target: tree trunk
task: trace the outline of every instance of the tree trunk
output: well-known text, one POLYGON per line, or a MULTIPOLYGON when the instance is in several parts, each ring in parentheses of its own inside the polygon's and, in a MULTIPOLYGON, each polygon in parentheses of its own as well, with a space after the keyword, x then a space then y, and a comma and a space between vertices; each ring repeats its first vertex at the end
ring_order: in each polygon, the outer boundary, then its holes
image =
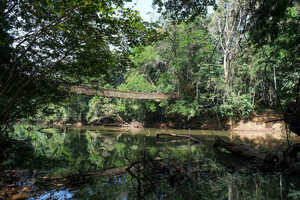
POLYGON ((228 200, 233 200, 233 175, 230 173, 229 172, 227 176, 228 178, 228 200))

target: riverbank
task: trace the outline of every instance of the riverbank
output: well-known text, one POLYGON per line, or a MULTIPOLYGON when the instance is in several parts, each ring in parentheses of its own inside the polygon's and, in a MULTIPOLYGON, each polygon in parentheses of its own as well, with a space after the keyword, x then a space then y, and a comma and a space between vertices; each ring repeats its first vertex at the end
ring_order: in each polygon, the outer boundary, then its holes
POLYGON ((147 121, 143 122, 133 121, 129 122, 119 121, 110 121, 104 122, 100 124, 85 124, 81 122, 69 122, 65 123, 61 122, 39 122, 39 124, 44 125, 66 126, 70 126, 81 127, 85 125, 102 126, 111 126, 122 127, 130 129, 144 128, 148 128, 169 129, 167 128, 176 129, 189 129, 212 130, 219 130, 242 131, 255 131, 276 132, 280 132, 285 129, 285 123, 281 119, 284 117, 282 115, 272 110, 266 110, 263 112, 258 114, 254 112, 246 119, 221 121, 217 116, 207 115, 191 119, 188 121, 181 120, 180 118, 172 118, 167 122, 163 122, 147 121))

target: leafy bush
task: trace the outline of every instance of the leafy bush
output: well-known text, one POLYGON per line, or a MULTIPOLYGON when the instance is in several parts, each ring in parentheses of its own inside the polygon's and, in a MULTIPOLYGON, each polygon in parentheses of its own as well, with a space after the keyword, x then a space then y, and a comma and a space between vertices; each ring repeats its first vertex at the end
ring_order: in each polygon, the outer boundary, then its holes
POLYGON ((51 103, 52 104, 46 105, 43 108, 39 109, 37 113, 34 117, 30 118, 32 120, 51 121, 67 121, 69 117, 70 113, 69 115, 67 108, 60 105, 56 105, 51 103))
POLYGON ((170 104, 167 111, 169 113, 174 113, 179 114, 183 116, 188 118, 189 119, 196 116, 198 113, 199 115, 199 106, 196 100, 191 103, 190 102, 183 100, 179 100, 174 104, 170 104))
POLYGON ((86 119, 89 123, 92 123, 100 120, 105 118, 118 119, 119 119, 119 117, 117 109, 115 104, 113 101, 113 99, 103 97, 95 96, 89 101, 88 106, 88 110, 87 114, 86 119))
POLYGON ((243 118, 247 118, 252 111, 254 110, 254 106, 251 99, 251 96, 247 94, 241 95, 237 95, 233 93, 232 95, 228 97, 226 102, 223 104, 222 104, 217 108, 218 112, 222 117, 223 118, 227 119, 230 118, 236 119, 243 118))

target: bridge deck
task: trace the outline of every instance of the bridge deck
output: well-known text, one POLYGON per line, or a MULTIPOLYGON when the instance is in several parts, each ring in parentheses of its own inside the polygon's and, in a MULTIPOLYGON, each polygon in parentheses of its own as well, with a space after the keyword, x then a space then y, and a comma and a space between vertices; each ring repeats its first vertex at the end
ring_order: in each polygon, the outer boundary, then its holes
POLYGON ((100 96, 113 98, 112 97, 118 98, 133 99, 140 99, 159 100, 174 99, 178 99, 179 95, 176 93, 165 93, 167 94, 161 93, 147 93, 128 91, 123 91, 112 89, 102 88, 98 88, 96 89, 89 86, 74 86, 70 87, 70 93, 82 94, 92 96, 100 96))

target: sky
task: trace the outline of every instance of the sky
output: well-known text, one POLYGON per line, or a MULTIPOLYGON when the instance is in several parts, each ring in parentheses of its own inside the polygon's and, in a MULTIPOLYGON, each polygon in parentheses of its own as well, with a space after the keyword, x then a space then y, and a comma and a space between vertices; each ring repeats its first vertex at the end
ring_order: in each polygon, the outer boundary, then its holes
MULTIPOLYGON (((132 2, 128 4, 128 7, 132 8, 139 11, 141 16, 144 20, 149 22, 154 21, 158 20, 160 15, 161 14, 157 13, 157 10, 153 9, 152 4, 152 0, 132 0, 132 2)), ((213 13, 213 9, 210 5, 210 7, 208 7, 208 12, 209 14, 213 13)))
POLYGON ((133 7, 134 9, 139 11, 142 18, 146 21, 152 22, 151 21, 151 19, 157 19, 159 15, 155 10, 153 10, 152 4, 152 0, 132 0, 132 3, 129 4, 128 7, 133 7))

